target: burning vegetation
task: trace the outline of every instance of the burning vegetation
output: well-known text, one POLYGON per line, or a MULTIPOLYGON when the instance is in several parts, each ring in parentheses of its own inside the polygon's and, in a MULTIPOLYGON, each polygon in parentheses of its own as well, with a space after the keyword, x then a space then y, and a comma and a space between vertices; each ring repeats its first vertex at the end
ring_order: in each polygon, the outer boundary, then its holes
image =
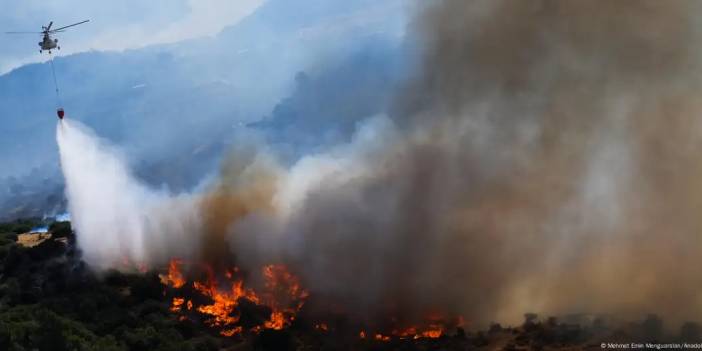
POLYGON ((297 278, 281 265, 271 265, 263 267, 260 273, 265 282, 263 289, 258 292, 244 285, 244 276, 237 267, 225 270, 220 275, 210 266, 201 264, 203 279, 186 282, 181 271, 184 262, 180 260, 171 260, 168 273, 160 276, 162 283, 170 288, 167 293, 173 296, 171 310, 184 319, 191 318, 201 319, 209 326, 218 330, 223 336, 234 336, 244 331, 257 332, 264 328, 279 330, 290 325, 303 305, 309 294, 301 287, 297 278))
POLYGON ((0 350, 92 350, 125 351, 161 350, 209 351, 366 350, 464 350, 479 347, 508 350, 527 349, 579 349, 599 346, 601 342, 629 342, 633 340, 645 342, 702 342, 702 328, 696 323, 685 323, 678 332, 666 332, 662 319, 652 314, 639 323, 628 323, 605 316, 577 315, 543 319, 528 313, 523 324, 511 328, 494 324, 487 330, 474 329, 459 318, 451 319, 429 314, 424 322, 410 327, 395 318, 364 324, 350 318, 336 306, 320 303, 318 296, 306 289, 298 276, 283 265, 263 265, 260 270, 248 272, 233 267, 219 270, 212 266, 173 259, 160 273, 137 266, 129 273, 114 270, 97 274, 83 262, 68 222, 50 226, 51 238, 35 246, 25 248, 16 237, 27 230, 24 223, 0 225, 0 350))
MULTIPOLYGON (((312 321, 314 312, 303 311, 306 301, 311 298, 310 294, 301 284, 300 279, 283 264, 272 264, 263 266, 259 272, 245 273, 236 266, 218 272, 209 264, 189 264, 179 259, 172 259, 169 263, 167 272, 159 275, 160 281, 165 287, 164 295, 171 301, 170 311, 176 314, 181 321, 187 320, 201 322, 213 329, 223 336, 230 337, 246 334, 257 334, 264 330, 282 330, 292 326, 300 315, 308 319, 302 322, 311 325, 321 333, 337 331, 342 327, 330 321, 312 321), (247 278, 251 281, 263 281, 259 288, 253 288, 246 284, 247 278), (198 278, 190 280, 185 278, 185 271, 198 278)), ((394 317, 375 325, 388 325, 385 329, 370 330, 361 325, 357 334, 360 339, 370 338, 374 340, 387 342, 394 338, 401 339, 439 338, 444 335, 449 328, 464 327, 463 317, 450 320, 437 315, 426 317, 426 324, 400 327, 401 323, 394 317)))

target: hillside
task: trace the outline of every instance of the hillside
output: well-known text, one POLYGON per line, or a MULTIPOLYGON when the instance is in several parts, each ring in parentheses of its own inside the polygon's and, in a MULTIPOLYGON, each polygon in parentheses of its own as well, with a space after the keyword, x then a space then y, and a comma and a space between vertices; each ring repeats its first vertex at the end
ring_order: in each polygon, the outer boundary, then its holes
MULTIPOLYGON (((280 330, 270 329, 228 337, 220 334, 217 329, 208 327, 197 313, 185 315, 174 312, 169 289, 163 282, 165 269, 128 273, 112 271, 97 276, 82 260, 69 222, 54 222, 47 227, 51 237, 36 245, 18 242, 17 237, 46 222, 32 219, 0 224, 0 349, 11 351, 36 350, 42 351, 83 350, 115 351, 172 350, 184 351, 249 350, 456 350, 599 349, 601 342, 619 343, 640 342, 702 342, 702 329, 695 323, 684 324, 681 330, 666 335, 663 322, 657 316, 649 316, 641 322, 624 324, 618 327, 605 319, 585 315, 542 319, 527 313, 525 323, 517 327, 505 327, 495 324, 488 330, 471 330, 470 326, 449 331, 439 337, 414 338, 359 335, 341 320, 320 324, 305 317, 304 309, 291 327, 280 330)), ((194 298, 208 304, 208 297, 193 294, 194 298)), ((259 313, 252 309, 248 313, 259 313)))

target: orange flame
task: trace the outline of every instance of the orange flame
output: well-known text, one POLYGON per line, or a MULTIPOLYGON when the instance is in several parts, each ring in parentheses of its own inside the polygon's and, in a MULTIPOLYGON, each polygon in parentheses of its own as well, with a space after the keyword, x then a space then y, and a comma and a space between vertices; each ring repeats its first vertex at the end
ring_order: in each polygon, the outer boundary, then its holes
MULTIPOLYGON (((226 270, 218 277, 210 266, 204 266, 206 277, 203 281, 194 281, 190 283, 196 291, 212 300, 210 304, 195 305, 192 300, 179 296, 173 297, 170 310, 175 313, 180 313, 180 320, 186 319, 185 311, 194 311, 208 317, 205 322, 208 326, 219 329, 221 335, 233 336, 246 331, 256 333, 265 328, 279 330, 286 328, 293 322, 309 296, 308 291, 303 288, 298 277, 291 273, 285 265, 274 264, 263 266, 260 273, 263 280, 263 288, 258 291, 245 286, 243 275, 237 267, 226 270), (241 317, 239 305, 242 298, 252 303, 269 307, 272 312, 263 323, 245 330, 239 323, 241 317)), ((374 340, 386 342, 394 338, 408 339, 431 338, 438 338, 444 335, 446 328, 454 326, 463 326, 464 322, 461 317, 450 322, 439 315, 430 315, 423 324, 385 331, 360 331, 359 336, 362 340, 368 337, 374 340)), ((169 264, 167 274, 160 276, 162 283, 176 289, 184 287, 187 282, 181 271, 183 261, 174 258, 169 264)), ((326 333, 330 327, 325 323, 316 323, 315 328, 326 333)), ((392 321, 397 322, 393 317, 392 321)))
POLYGON ((401 338, 411 338, 415 339, 424 338, 438 338, 442 336, 444 332, 444 326, 440 324, 431 324, 425 328, 420 329, 416 327, 410 327, 403 330, 393 330, 391 334, 393 336, 401 338))
POLYGON ((172 312, 176 312, 180 311, 185 300, 186 299, 180 298, 173 298, 171 307, 170 308, 170 309, 172 312))
POLYGON ((380 334, 376 334, 375 337, 376 340, 381 341, 389 341, 391 337, 380 334))
MULTIPOLYGON (((211 316, 206 322, 209 326, 221 328, 221 335, 232 336, 243 332, 243 328, 235 324, 239 322, 240 317, 238 309, 239 300, 243 298, 255 304, 264 304, 271 308, 272 312, 268 320, 264 322, 263 327, 270 329, 282 329, 289 325, 295 318, 296 314, 304 304, 304 300, 308 295, 307 291, 302 288, 298 278, 288 271, 284 265, 269 265, 262 268, 262 275, 264 279, 264 290, 260 293, 244 286, 244 280, 239 276, 239 269, 235 267, 224 272, 229 288, 221 288, 211 268, 206 267, 207 278, 204 282, 195 280, 192 284, 194 289, 203 295, 212 299, 213 303, 206 305, 194 306, 192 300, 187 301, 183 298, 174 297, 171 306, 171 311, 176 313, 182 312, 184 303, 189 311, 194 309, 201 314, 211 316)), ((173 259, 169 264, 169 270, 167 275, 161 275, 161 282, 166 285, 177 289, 185 286, 186 281, 180 270, 183 261, 173 259)), ((259 331, 261 327, 254 327, 251 331, 259 331)))
POLYGON ((180 266, 182 265, 182 261, 177 259, 172 259, 169 263, 168 275, 159 275, 162 284, 170 286, 174 288, 180 288, 185 285, 186 282, 180 270, 180 266))
POLYGON ((265 327, 269 329, 281 330, 282 328, 286 326, 287 322, 285 315, 281 312, 272 312, 270 320, 265 322, 265 327))
POLYGON ((289 325, 294 319, 297 312, 303 307, 305 299, 309 296, 308 292, 302 288, 298 278, 288 271, 284 265, 268 265, 263 267, 262 271, 265 281, 265 288, 264 303, 273 309, 270 320, 264 324, 266 328, 279 330, 289 325))
MULTIPOLYGON (((442 337, 448 328, 453 327, 461 327, 464 325, 464 321, 462 317, 452 319, 444 318, 439 315, 431 315, 426 318, 424 324, 412 326, 405 328, 394 329, 389 332, 377 331, 371 334, 375 340, 379 341, 386 342, 393 338, 406 339, 419 339, 424 338, 433 339, 442 337)), ((362 340, 367 336, 363 330, 359 335, 362 340)), ((394 318, 390 318, 395 322, 398 321, 394 318)))

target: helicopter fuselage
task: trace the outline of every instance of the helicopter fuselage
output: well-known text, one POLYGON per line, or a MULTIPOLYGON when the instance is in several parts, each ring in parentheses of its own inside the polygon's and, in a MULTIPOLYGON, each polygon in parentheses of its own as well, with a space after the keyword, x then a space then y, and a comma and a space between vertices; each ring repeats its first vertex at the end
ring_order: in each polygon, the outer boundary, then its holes
POLYGON ((51 50, 55 48, 58 48, 58 39, 52 39, 49 34, 44 34, 43 39, 42 41, 38 43, 41 49, 40 51, 47 50, 51 50))
POLYGON ((58 28, 52 29, 53 21, 52 21, 46 26, 42 26, 42 30, 38 32, 27 31, 7 32, 5 33, 10 34, 40 34, 43 36, 42 40, 38 44, 40 48, 40 53, 46 50, 48 50, 51 55, 51 50, 56 48, 60 50, 62 48, 58 44, 58 39, 52 39, 51 36, 52 34, 62 32, 66 29, 85 23, 89 22, 89 19, 69 25, 58 28))

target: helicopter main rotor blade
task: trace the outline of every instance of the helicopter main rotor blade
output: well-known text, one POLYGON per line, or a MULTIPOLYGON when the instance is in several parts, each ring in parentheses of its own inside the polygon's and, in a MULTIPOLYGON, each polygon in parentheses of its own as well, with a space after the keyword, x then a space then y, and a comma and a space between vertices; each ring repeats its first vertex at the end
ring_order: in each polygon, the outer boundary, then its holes
POLYGON ((41 34, 44 32, 5 32, 5 34, 41 34))
POLYGON ((66 26, 62 27, 52 30, 48 31, 51 33, 59 31, 63 29, 65 29, 71 27, 88 22, 90 21, 88 20, 87 20, 80 22, 76 23, 66 26))
POLYGON ((45 30, 48 31, 49 31, 52 25, 53 25, 53 21, 50 21, 49 25, 47 26, 45 30))

